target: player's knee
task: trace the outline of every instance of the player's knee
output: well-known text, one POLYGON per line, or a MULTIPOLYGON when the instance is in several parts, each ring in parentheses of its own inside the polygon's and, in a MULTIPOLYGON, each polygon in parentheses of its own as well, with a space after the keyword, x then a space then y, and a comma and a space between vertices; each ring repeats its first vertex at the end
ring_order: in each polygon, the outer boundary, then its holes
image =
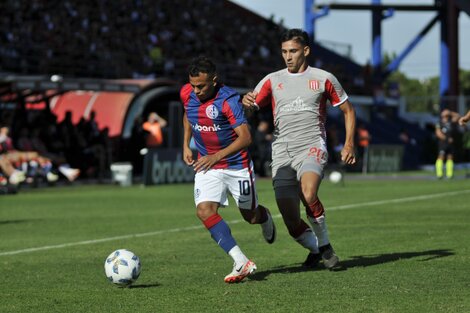
POLYGON ((314 203, 317 199, 317 192, 313 189, 315 188, 302 188, 302 192, 305 200, 308 205, 310 205, 314 203))
POLYGON ((298 194, 299 190, 297 185, 278 185, 274 184, 274 190, 276 199, 298 199, 298 194))
POLYGON ((253 211, 250 210, 240 209, 241 214, 244 220, 250 224, 257 224, 259 219, 258 216, 257 211, 253 210, 253 211))
POLYGON ((202 221, 204 221, 208 218, 216 213, 217 213, 217 209, 215 209, 209 206, 199 205, 198 206, 196 212, 197 217, 202 221))

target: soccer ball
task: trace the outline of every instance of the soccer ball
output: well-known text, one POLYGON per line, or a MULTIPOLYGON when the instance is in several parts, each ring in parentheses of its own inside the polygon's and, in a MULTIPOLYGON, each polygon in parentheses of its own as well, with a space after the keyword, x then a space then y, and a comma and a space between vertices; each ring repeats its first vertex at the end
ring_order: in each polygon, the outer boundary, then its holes
POLYGON ((337 171, 332 171, 329 176, 329 180, 334 184, 341 182, 342 178, 343 178, 341 172, 337 171))
POLYGON ((104 266, 105 270, 106 276, 110 282, 120 286, 128 286, 137 280, 140 274, 141 270, 141 265, 139 257, 132 252, 128 250, 124 249, 120 249, 113 252, 106 258, 104 266))

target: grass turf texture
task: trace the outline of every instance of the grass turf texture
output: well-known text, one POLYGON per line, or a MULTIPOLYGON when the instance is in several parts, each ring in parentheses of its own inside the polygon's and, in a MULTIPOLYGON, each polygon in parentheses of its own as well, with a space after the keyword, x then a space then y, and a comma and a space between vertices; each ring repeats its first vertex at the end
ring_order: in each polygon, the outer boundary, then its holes
POLYGON ((0 288, 0 312, 327 312, 470 312, 470 191, 470 182, 466 180, 440 181, 398 180, 348 180, 345 187, 324 182, 319 193, 326 208, 331 239, 344 267, 337 271, 305 270, 299 266, 308 253, 289 237, 276 208, 270 180, 258 181, 259 201, 272 209, 278 229, 278 239, 272 246, 264 243, 259 226, 245 223, 231 201, 231 207, 221 209, 221 215, 229 222, 234 236, 244 252, 257 263, 258 273, 239 284, 228 285, 223 282, 224 276, 231 271, 232 261, 212 240, 195 216, 192 185, 170 185, 144 188, 140 187, 96 186, 64 187, 23 191, 14 196, 0 197, 0 270, 2 281, 0 288), (116 288, 105 279, 103 266, 105 257, 117 248, 126 248, 136 253, 142 261, 142 274, 132 288, 116 288), (6 255, 7 252, 49 246, 43 250, 6 255), (86 241, 120 236, 124 238, 91 243, 86 241), (56 247, 69 242, 73 245, 56 247))

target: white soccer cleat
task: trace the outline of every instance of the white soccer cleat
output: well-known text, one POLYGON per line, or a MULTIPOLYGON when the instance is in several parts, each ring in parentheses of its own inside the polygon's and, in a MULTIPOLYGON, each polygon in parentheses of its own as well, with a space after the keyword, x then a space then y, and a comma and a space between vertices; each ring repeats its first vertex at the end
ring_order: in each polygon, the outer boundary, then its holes
POLYGON ((26 176, 24 172, 17 170, 16 170, 10 175, 9 179, 9 183, 13 185, 17 185, 22 182, 26 180, 26 176))
POLYGON ((267 243, 271 244, 275 241, 276 237, 276 228, 271 215, 268 209, 266 209, 268 217, 267 221, 261 224, 262 232, 263 236, 267 243))
POLYGON ((61 166, 60 165, 59 170, 68 180, 72 182, 73 181, 79 176, 80 172, 80 170, 79 169, 71 168, 65 166, 61 166))
POLYGON ((237 267, 235 263, 232 272, 225 277, 224 281, 227 283, 237 283, 241 281, 247 276, 253 274, 256 270, 257 268, 255 263, 250 260, 247 261, 247 262, 237 267))
POLYGON ((51 172, 48 172, 46 175, 47 181, 53 183, 51 182, 56 182, 59 178, 59 176, 58 175, 51 172))

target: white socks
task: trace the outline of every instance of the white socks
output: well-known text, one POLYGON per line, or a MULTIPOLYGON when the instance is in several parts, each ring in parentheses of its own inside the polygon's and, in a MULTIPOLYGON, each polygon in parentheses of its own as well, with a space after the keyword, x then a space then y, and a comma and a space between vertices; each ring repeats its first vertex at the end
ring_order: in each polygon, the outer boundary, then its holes
POLYGON ((319 253, 318 243, 317 242, 317 238, 310 228, 307 228, 299 237, 295 238, 296 241, 305 248, 309 250, 313 253, 315 254, 319 253))
POLYGON ((233 259, 236 264, 237 265, 241 265, 246 263, 247 261, 248 263, 248 258, 245 256, 241 250, 238 245, 235 245, 228 253, 233 259))
POLYGON ((310 216, 308 216, 308 218, 312 226, 314 232, 318 239, 318 246, 322 247, 323 246, 327 245, 329 243, 329 239, 327 227, 325 219, 325 215, 321 215, 320 217, 316 218, 314 218, 310 216))

